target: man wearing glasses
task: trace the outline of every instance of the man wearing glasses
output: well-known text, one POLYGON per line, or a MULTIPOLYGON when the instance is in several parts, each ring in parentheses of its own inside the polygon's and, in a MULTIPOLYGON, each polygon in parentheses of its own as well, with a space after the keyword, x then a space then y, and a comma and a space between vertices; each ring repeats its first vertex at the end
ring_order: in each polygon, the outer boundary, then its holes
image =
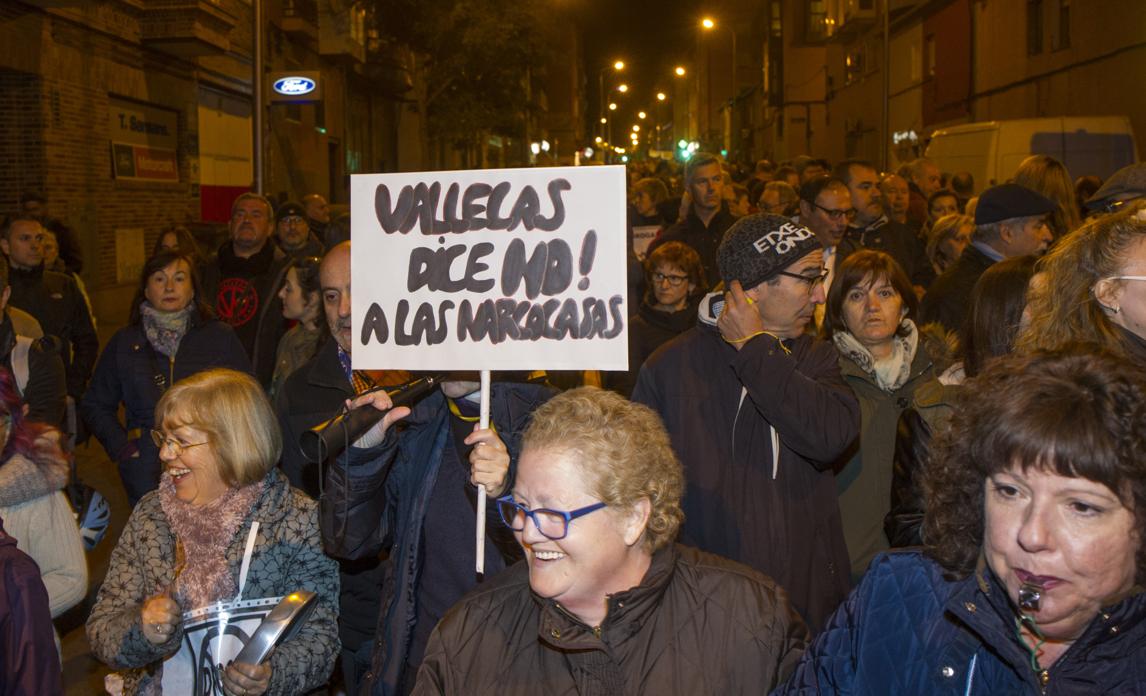
POLYGON ((752 215, 740 219, 727 232, 718 251, 718 264, 727 292, 709 294, 700 305, 700 324, 658 350, 641 369, 632 400, 651 406, 662 417, 686 472, 682 542, 745 563, 778 580, 813 630, 819 628, 850 588, 847 556, 831 465, 852 445, 859 432, 859 406, 840 375, 836 348, 805 333, 816 306, 825 300, 822 244, 811 229, 780 216, 752 215))
MULTIPOLYGON (((810 180, 800 188, 800 197, 798 222, 812 231, 823 248, 823 265, 827 274, 823 288, 825 296, 830 287, 838 257, 837 247, 845 235, 848 225, 856 216, 848 189, 843 181, 827 175, 820 175, 810 180)), ((814 321, 816 331, 822 325, 824 314, 824 303, 815 305, 814 321)))
MULTIPOLYGON (((476 485, 484 485, 488 495, 484 577, 491 577, 522 556, 520 547, 500 519, 495 499, 512 489, 521 437, 531 413, 553 394, 545 385, 496 381, 491 387, 489 429, 477 429, 480 407, 478 373, 457 373, 411 409, 404 406, 394 408, 373 428, 328 467, 320 506, 325 551, 335 557, 356 560, 387 556, 388 571, 382 586, 370 671, 364 675, 358 693, 407 694, 412 690, 431 630, 451 606, 475 586, 476 485), (389 427, 404 418, 403 427, 389 427)), ((391 401, 384 390, 358 396, 354 407, 390 409, 391 401)))
POLYGON ((884 202, 879 185, 879 176, 873 164, 863 160, 846 160, 837 164, 833 173, 847 186, 855 215, 840 246, 839 262, 858 249, 870 249, 883 251, 891 256, 899 263, 916 289, 917 294, 921 295, 934 279, 934 271, 926 256, 925 244, 910 226, 893 221, 887 216, 884 202))
POLYGON ((291 259, 307 257, 323 257, 325 249, 321 241, 312 234, 305 215, 305 210, 301 204, 293 201, 288 201, 281 204, 275 214, 276 228, 276 235, 279 248, 291 259))

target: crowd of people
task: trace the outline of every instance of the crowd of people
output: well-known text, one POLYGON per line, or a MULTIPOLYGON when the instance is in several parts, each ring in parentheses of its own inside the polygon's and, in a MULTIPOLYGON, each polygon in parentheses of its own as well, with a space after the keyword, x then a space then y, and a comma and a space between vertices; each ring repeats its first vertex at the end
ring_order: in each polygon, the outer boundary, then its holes
POLYGON ((50 620, 83 599, 88 582, 83 539, 63 491, 74 481, 73 447, 93 435, 116 466, 131 509, 86 623, 91 652, 108 666, 110 693, 346 694, 1135 693, 1146 680, 1146 527, 1146 433, 1146 164, 1074 183, 1062 162, 1034 154, 1005 183, 984 186, 922 158, 889 173, 864 160, 797 159, 738 168, 700 151, 682 166, 640 161, 629 166, 629 371, 568 374, 495 373, 483 428, 478 374, 453 371, 416 404, 394 406, 390 390, 420 375, 353 368, 349 221, 332 219, 320 196, 278 204, 251 192, 235 199, 226 241, 208 253, 185 227, 164 229, 144 267, 125 323, 100 350, 71 232, 32 195, 4 222, 0 242, 0 627, 0 693, 60 693, 59 644, 50 620), (236 661, 248 619, 299 593, 313 594, 313 607, 261 663, 236 661), (378 409, 377 423, 353 441, 307 457, 299 438, 341 410, 378 409), (473 574, 479 486, 487 495, 483 576, 473 574))

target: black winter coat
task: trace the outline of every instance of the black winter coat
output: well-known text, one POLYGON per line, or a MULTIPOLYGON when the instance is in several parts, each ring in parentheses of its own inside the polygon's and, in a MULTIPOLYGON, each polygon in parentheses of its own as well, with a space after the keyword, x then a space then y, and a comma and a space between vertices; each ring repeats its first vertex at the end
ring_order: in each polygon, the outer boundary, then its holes
POLYGON ((687 475, 681 542, 746 564, 772 577, 785 588, 814 633, 846 595, 850 584, 848 559, 832 467, 858 437, 860 414, 857 400, 840 375, 836 347, 805 335, 782 343, 791 352, 789 356, 771 336, 763 335, 750 340, 738 351, 723 340, 715 326, 702 324, 659 348, 641 370, 632 400, 649 405, 661 415, 687 475), (779 440, 778 462, 773 457, 773 442, 779 440))
POLYGON ((202 320, 194 316, 173 360, 153 349, 140 324, 126 326, 113 335, 100 357, 89 388, 80 405, 80 413, 89 430, 102 444, 109 457, 118 464, 120 475, 132 506, 147 492, 157 487, 162 467, 150 431, 154 426, 154 409, 166 389, 179 380, 211 368, 228 368, 251 374, 250 362, 231 328, 217 320, 202 320), (121 422, 117 414, 120 403, 124 406, 125 422, 121 422))
POLYGON ((995 261, 970 243, 964 250, 958 259, 935 280, 924 297, 920 308, 921 318, 920 325, 932 322, 939 322, 948 331, 960 331, 968 313, 972 291, 978 279, 995 261))
POLYGON ((645 361, 655 350, 668 341, 692 327, 695 323, 700 295, 690 299, 685 308, 674 312, 665 312, 657 310, 646 302, 642 303, 637 313, 630 318, 628 333, 628 359, 629 369, 625 372, 604 372, 604 386, 628 398, 635 385, 641 367, 645 361))
POLYGON ((838 246, 838 256, 835 263, 837 270, 846 258, 857 250, 866 249, 882 251, 893 257, 901 266, 912 284, 926 288, 935 280, 934 270, 926 255, 925 245, 911 227, 891 220, 884 216, 865 228, 849 228, 838 246))
POLYGON ((649 255, 659 246, 670 241, 679 241, 693 248, 700 257, 706 282, 711 288, 720 278, 717 262, 717 251, 725 232, 736 220, 729 211, 727 203, 722 201, 720 208, 706 227, 696 214, 693 206, 689 207, 688 214, 683 220, 679 220, 660 235, 648 248, 649 255))
POLYGON ((519 563, 472 592, 445 615, 432 634, 414 693, 420 696, 435 694, 583 696, 740 694, 765 693, 790 673, 809 640, 807 628, 788 602, 785 593, 768 578, 740 564, 684 546, 670 546, 656 552, 640 585, 610 596, 607 615, 597 631, 568 614, 552 600, 537 596, 530 590, 528 564, 519 563))
POLYGON ((30 314, 39 321, 45 334, 57 337, 62 343, 60 355, 65 365, 67 384, 67 394, 78 402, 83 395, 99 352, 99 341, 85 300, 74 280, 68 275, 45 270, 42 264, 35 269, 27 270, 11 267, 9 276, 11 289, 10 304, 30 314))

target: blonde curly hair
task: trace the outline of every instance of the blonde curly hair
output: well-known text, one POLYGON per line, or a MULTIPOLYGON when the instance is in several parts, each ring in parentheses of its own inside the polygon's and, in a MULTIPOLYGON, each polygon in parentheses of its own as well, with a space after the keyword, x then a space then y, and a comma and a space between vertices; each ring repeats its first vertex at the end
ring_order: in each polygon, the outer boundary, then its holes
POLYGON ((559 394, 536 410, 522 440, 522 452, 543 450, 571 454, 586 475, 588 490, 610 507, 620 510, 628 509, 643 498, 649 500, 651 509, 642 542, 650 553, 670 543, 676 535, 684 516, 680 504, 683 491, 683 470, 672 449, 668 435, 658 415, 648 407, 631 402, 612 392, 592 387, 582 387, 559 394))

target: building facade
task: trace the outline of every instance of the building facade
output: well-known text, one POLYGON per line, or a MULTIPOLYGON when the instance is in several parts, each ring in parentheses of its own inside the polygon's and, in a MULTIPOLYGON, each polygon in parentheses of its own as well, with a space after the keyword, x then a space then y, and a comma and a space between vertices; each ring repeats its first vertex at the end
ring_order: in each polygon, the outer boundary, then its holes
MULTIPOLYGON (((98 315, 117 323, 144 261, 161 230, 172 224, 188 224, 201 230, 226 222, 234 196, 255 186, 254 149, 253 8, 249 0, 207 0, 173 3, 160 0, 40 0, 36 2, 2 1, 0 7, 0 103, 4 106, 0 206, 11 211, 23 191, 45 193, 50 211, 77 231, 85 257, 84 275, 98 315)), ((304 70, 317 76, 322 99, 300 102, 263 102, 264 193, 277 200, 318 192, 337 204, 348 202, 347 174, 422 168, 421 149, 409 147, 401 136, 419 133, 418 114, 407 108, 406 94, 412 87, 410 58, 398 49, 368 40, 365 3, 324 0, 264 0, 265 87, 270 94, 270 76, 304 70)))

